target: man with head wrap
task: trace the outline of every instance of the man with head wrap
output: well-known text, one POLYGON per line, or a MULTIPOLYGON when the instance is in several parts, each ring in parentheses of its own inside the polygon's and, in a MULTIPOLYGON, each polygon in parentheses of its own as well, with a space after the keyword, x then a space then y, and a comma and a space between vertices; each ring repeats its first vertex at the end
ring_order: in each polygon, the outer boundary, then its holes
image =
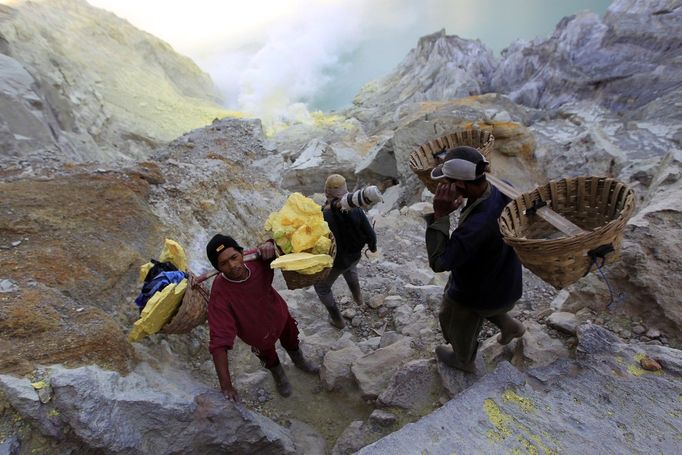
POLYGON ((485 318, 500 328, 501 333, 497 340, 502 344, 507 344, 514 338, 522 336, 525 330, 523 324, 507 314, 522 294, 521 264, 513 249, 504 243, 497 221, 509 199, 487 181, 485 173, 489 164, 477 149, 464 145, 447 151, 444 163, 433 169, 430 178, 440 181, 433 199, 434 214, 427 218, 426 243, 430 266, 435 272, 450 271, 450 277, 443 296, 439 318, 444 338, 451 346, 437 346, 436 351, 437 358, 449 366, 468 372, 475 372, 474 362, 478 347, 477 338, 485 318), (466 202, 459 216, 457 228, 449 236, 450 226, 449 214, 463 205, 466 197, 466 202))
POLYGON ((342 210, 337 202, 343 196, 348 193, 346 181, 342 175, 332 174, 327 179, 325 185, 325 195, 327 200, 323 209, 324 218, 333 234, 336 242, 336 255, 333 266, 326 278, 314 286, 316 293, 329 312, 332 324, 341 330, 345 325, 332 291, 332 286, 338 277, 342 274, 351 292, 354 300, 359 306, 364 304, 358 277, 357 268, 363 247, 367 245, 370 251, 376 252, 376 235, 363 210, 357 207, 349 210, 342 210))
POLYGON ((227 399, 238 401, 238 395, 231 382, 227 351, 232 349, 236 335, 246 343, 272 373, 278 392, 285 397, 291 395, 291 386, 281 365, 274 345, 278 339, 291 358, 295 366, 308 373, 316 374, 319 370, 304 358, 299 345, 297 323, 289 313, 287 304, 272 286, 274 273, 269 264, 275 257, 275 247, 272 241, 265 242, 257 248, 259 258, 245 263, 242 248, 231 236, 216 234, 206 246, 207 256, 213 267, 220 272, 213 281, 208 308, 208 322, 210 334, 209 349, 212 355, 222 392, 227 399))

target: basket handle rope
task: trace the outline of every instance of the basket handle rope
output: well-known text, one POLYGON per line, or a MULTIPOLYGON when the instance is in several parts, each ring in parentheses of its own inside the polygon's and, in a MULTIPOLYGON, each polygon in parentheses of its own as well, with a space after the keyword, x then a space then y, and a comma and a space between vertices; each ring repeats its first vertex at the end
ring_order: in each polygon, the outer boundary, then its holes
POLYGON ((583 277, 590 273, 593 264, 596 266, 598 271, 604 280, 609 291, 610 297, 609 302, 606 307, 610 310, 616 301, 614 297, 614 291, 604 271, 604 267, 607 255, 615 251, 612 243, 607 244, 601 245, 587 252, 588 256, 592 259, 589 269, 584 273, 583 277), (601 262, 597 262, 599 258, 601 262))

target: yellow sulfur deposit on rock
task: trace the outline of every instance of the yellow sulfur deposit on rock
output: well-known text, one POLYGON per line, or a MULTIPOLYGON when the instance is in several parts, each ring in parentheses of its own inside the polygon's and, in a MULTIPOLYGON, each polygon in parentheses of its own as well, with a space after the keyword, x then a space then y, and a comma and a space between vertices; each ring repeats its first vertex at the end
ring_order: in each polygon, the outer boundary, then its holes
POLYGON ((154 294, 149 300, 141 313, 141 317, 135 323, 128 337, 129 341, 134 342, 148 335, 156 333, 172 318, 181 303, 188 283, 187 279, 183 279, 179 284, 172 283, 168 285, 162 290, 154 294))

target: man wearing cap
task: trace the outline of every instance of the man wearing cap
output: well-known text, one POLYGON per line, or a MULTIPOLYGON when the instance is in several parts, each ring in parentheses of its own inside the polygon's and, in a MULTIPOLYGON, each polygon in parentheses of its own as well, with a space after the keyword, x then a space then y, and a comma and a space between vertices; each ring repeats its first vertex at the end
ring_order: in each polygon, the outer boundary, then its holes
POLYGON ((447 365, 471 373, 475 372, 474 362, 478 347, 477 338, 485 318, 502 330, 496 341, 505 345, 515 338, 522 336, 525 330, 522 323, 507 314, 522 294, 521 264, 513 249, 504 243, 497 221, 504 207, 510 200, 486 179, 485 173, 489 164, 477 149, 465 145, 447 150, 444 162, 432 170, 431 178, 440 181, 433 199, 434 214, 427 217, 426 243, 430 267, 436 272, 451 271, 444 293, 439 318, 444 338, 452 347, 441 345, 436 348, 436 356, 447 365), (450 236, 450 214, 463 206, 457 226, 450 236))
POLYGON ((359 306, 364 304, 358 277, 357 268, 363 247, 367 245, 370 251, 376 252, 376 235, 363 210, 359 207, 355 207, 348 210, 342 210, 336 202, 348 192, 346 181, 344 177, 338 174, 331 174, 325 182, 325 195, 327 200, 323 208, 323 216, 335 238, 336 246, 336 254, 333 266, 326 278, 314 285, 316 293, 329 312, 332 325, 342 330, 345 325, 332 291, 332 286, 338 277, 342 274, 351 292, 354 300, 359 306))
POLYGON ((213 281, 208 307, 208 322, 210 334, 209 349, 212 355, 222 392, 227 399, 238 401, 238 395, 232 384, 227 353, 233 347, 236 336, 249 345, 264 365, 271 371, 279 394, 287 398, 291 393, 291 386, 281 365, 274 345, 278 338, 297 368, 315 375, 319 370, 304 358, 299 346, 297 323, 290 315, 285 301, 272 286, 274 273, 269 264, 275 256, 274 242, 268 241, 258 246, 258 259, 244 262, 243 249, 232 237, 218 234, 211 239, 206 248, 208 258, 214 268, 220 272, 213 281))

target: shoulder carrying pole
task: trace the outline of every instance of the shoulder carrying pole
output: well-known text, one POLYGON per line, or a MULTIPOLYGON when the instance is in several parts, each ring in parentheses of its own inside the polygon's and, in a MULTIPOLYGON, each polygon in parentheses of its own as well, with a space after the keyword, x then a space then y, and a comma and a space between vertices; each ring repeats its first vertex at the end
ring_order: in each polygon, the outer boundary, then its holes
MULTIPOLYGON (((546 205, 536 204, 532 212, 527 214, 536 214, 565 234, 569 236, 579 235, 587 232, 564 217, 549 208, 550 207, 546 205)), ((523 194, 505 182, 490 174, 486 174, 487 180, 500 190, 505 195, 513 199, 517 198, 523 194)))

